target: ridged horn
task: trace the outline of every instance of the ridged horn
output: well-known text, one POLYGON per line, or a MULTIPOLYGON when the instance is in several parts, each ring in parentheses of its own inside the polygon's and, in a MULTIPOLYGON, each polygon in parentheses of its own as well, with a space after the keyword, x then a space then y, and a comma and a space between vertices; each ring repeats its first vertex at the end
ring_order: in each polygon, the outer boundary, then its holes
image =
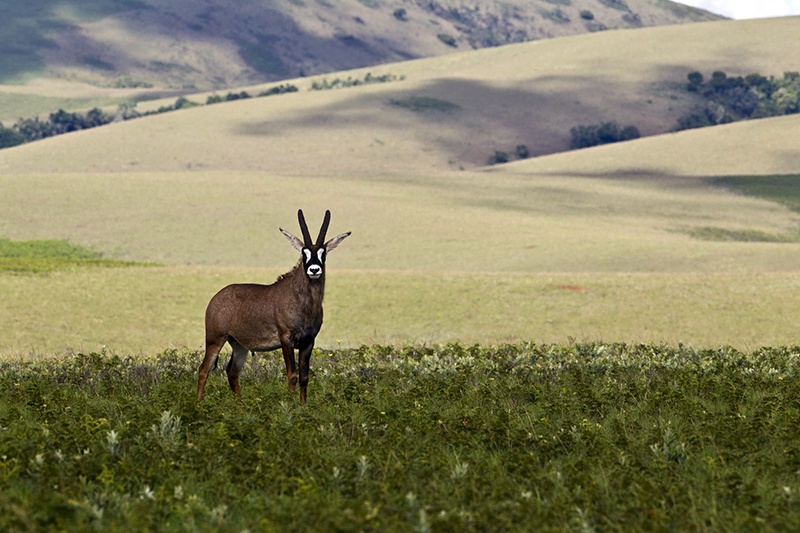
POLYGON ((302 209, 298 209, 298 219, 299 223, 302 233, 304 241, 304 245, 309 248, 312 244, 312 240, 309 232, 308 227, 303 214, 302 209))
POLYGON ((322 225, 316 242, 316 246, 319 247, 323 246, 328 228, 330 220, 331 214, 329 210, 326 210, 325 216, 322 225))

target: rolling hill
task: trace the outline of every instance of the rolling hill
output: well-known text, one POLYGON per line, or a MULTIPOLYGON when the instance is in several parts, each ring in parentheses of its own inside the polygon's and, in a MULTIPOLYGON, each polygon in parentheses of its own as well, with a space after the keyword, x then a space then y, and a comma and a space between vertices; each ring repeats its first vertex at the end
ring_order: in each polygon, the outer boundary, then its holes
MULTIPOLYGON (((406 62, 336 74, 339 78, 362 78, 368 72, 392 75, 399 81, 336 90, 308 91, 313 82, 331 77, 292 80, 301 90, 297 93, 200 107, 68 135, 0 152, 0 170, 8 172, 143 172, 181 172, 186 170, 245 171, 307 175, 374 175, 456 171, 484 166, 496 150, 511 150, 523 143, 535 157, 568 150, 571 127, 611 120, 636 125, 644 136, 666 133, 673 128, 679 116, 698 104, 695 96, 685 90, 686 75, 692 70, 723 70, 734 76, 756 72, 772 76, 797 68, 793 58, 800 56, 799 17, 781 19, 715 22, 601 33, 511 45, 406 62)), ((199 103, 205 102, 205 94, 194 98, 199 103)))
POLYGON ((114 87, 154 87, 162 89, 216 89, 329 72, 511 43, 610 29, 629 28, 712 20, 722 17, 665 0, 522 0, 466 2, 459 0, 424 1, 380 0, 275 0, 255 2, 195 1, 178 0, 167 4, 146 0, 66 2, 43 0, 5 6, 0 31, 0 84, 47 77, 114 87))

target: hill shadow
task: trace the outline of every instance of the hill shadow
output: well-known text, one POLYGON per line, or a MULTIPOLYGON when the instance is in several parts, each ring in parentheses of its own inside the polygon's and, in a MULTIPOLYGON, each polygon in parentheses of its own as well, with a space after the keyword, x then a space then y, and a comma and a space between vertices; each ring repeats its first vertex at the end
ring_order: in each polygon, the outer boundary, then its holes
MULTIPOLYGON (((443 161, 453 161, 473 168, 485 165, 497 150, 513 151, 517 145, 526 145, 532 158, 570 150, 570 129, 576 125, 596 123, 607 120, 636 124, 643 116, 642 109, 631 106, 623 85, 612 80, 578 76, 564 78, 540 78, 517 83, 513 86, 496 84, 481 80, 448 78, 438 79, 414 88, 403 88, 401 83, 378 92, 364 92, 357 89, 339 89, 353 92, 338 98, 334 103, 318 105, 310 98, 307 112, 300 116, 284 119, 270 117, 267 121, 256 119, 239 123, 235 132, 243 135, 267 137, 289 135, 304 131, 324 131, 325 142, 347 142, 347 131, 370 130, 390 131, 399 138, 412 139, 429 151, 441 153, 443 161), (431 102, 430 106, 415 106, 413 102, 431 102), (587 96, 597 92, 601 86, 603 97, 587 96), (559 84, 560 90, 552 90, 552 84, 559 84)), ((398 165, 405 156, 413 158, 414 154, 397 153, 398 165)), ((654 110, 649 120, 661 118, 654 110)), ((659 131, 644 130, 643 134, 664 133, 659 131)))
POLYGON ((92 20, 124 12, 134 8, 148 7, 143 2, 136 0, 86 0, 67 2, 60 0, 29 0, 22 2, 5 2, 3 6, 3 15, 0 19, 0 59, 0 83, 8 83, 43 70, 45 65, 38 51, 59 47, 51 37, 55 33, 75 30, 75 24, 69 19, 92 20))
MULTIPOLYGON (((242 4, 233 9, 214 4, 179 2, 171 6, 153 6, 139 0, 88 0, 84 2, 56 0, 34 0, 27 2, 10 2, 4 6, 0 27, 0 83, 11 83, 42 73, 48 66, 43 56, 57 53, 60 67, 67 66, 90 70, 106 75, 131 75, 130 69, 149 69, 155 78, 186 78, 189 72, 198 80, 205 79, 216 88, 272 81, 310 74, 324 73, 414 58, 412 54, 393 48, 389 42, 380 38, 369 41, 347 33, 338 34, 329 38, 316 36, 303 29, 291 16, 274 8, 253 4, 242 4), (214 60, 191 58, 192 54, 173 54, 178 59, 165 61, 160 57, 142 60, 126 50, 92 39, 78 24, 124 13, 116 20, 145 43, 160 37, 184 43, 183 49, 190 52, 194 43, 217 42, 221 50, 234 47, 249 71, 223 79, 212 72, 221 70, 219 65, 201 63, 214 60), (324 68, 303 68, 313 50, 315 64, 324 68), (63 50, 58 42, 69 42, 63 50)), ((234 69, 231 64, 222 68, 234 69)))

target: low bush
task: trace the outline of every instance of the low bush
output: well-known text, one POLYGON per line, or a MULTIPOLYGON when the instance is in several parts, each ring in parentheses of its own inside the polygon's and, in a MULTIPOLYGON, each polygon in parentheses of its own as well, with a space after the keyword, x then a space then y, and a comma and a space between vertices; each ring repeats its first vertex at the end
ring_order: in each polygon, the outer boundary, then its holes
POLYGON ((573 127, 570 131, 571 139, 570 148, 577 149, 606 144, 636 139, 640 137, 639 129, 635 126, 629 125, 622 127, 614 121, 610 121, 595 125, 573 127))
POLYGON ((509 531, 536 528, 544 530, 761 530, 797 530, 800 526, 800 405, 800 347, 781 347, 742 352, 726 347, 699 351, 682 346, 606 344, 539 345, 531 343, 490 347, 460 345, 385 347, 314 351, 308 405, 289 395, 280 354, 256 355, 242 375, 244 400, 235 400, 220 369, 211 376, 203 402, 195 400, 196 370, 202 354, 188 350, 171 350, 149 358, 128 358, 103 353, 25 362, 0 361, 0 530, 318 531, 405 530, 509 531))

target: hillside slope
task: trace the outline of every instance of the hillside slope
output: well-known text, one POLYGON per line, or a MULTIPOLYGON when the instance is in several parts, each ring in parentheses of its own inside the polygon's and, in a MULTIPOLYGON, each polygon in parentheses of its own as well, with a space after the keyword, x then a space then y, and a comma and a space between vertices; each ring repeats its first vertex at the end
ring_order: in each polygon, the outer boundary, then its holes
MULTIPOLYGON (((292 220, 297 206, 316 214, 332 209, 336 227, 359 236, 348 241, 349 252, 336 259, 337 268, 442 271, 608 272, 790 270, 800 263, 796 213, 781 205, 724 190, 697 176, 743 174, 797 174, 800 170, 795 143, 800 116, 768 119, 673 134, 487 168, 482 166, 491 150, 524 142, 541 153, 563 148, 570 125, 609 119, 650 125, 653 134, 671 125, 671 112, 692 104, 678 88, 688 70, 777 73, 794 67, 800 18, 752 21, 728 21, 603 33, 501 47, 389 65, 374 73, 393 73, 404 80, 336 90, 307 91, 312 80, 297 80, 301 92, 198 107, 105 126, 0 151, 0 183, 6 204, 0 223, 0 235, 16 238, 63 238, 121 258, 172 263, 285 266, 294 255, 275 228, 292 220), (707 242, 691 237, 691 231, 706 227, 758 232, 784 242, 707 242)), ((365 70, 336 75, 363 77, 365 70)))
POLYGON ((336 90, 308 91, 311 83, 323 78, 293 80, 302 89, 297 93, 199 107, 116 124, 0 151, 1 172, 121 172, 206 170, 262 172, 295 175, 373 175, 447 171, 482 167, 496 150, 511 150, 523 143, 534 157, 568 150, 570 127, 610 120, 636 125, 644 136, 669 132, 678 117, 697 103, 684 88, 687 73, 693 70, 708 72, 721 69, 735 76, 755 72, 778 75, 798 67, 793 59, 800 56, 800 17, 778 19, 716 22, 594 34, 520 44, 393 64, 382 67, 336 74, 340 77, 362 78, 367 71, 395 76, 399 81, 336 90))
POLYGON ((76 3, 43 0, 5 5, 0 30, 0 83, 11 83, 44 76, 102 85, 127 86, 152 85, 159 88, 190 89, 228 88, 248 84, 444 54, 450 52, 593 31, 714 20, 722 17, 665 0, 487 0, 472 3, 459 0, 422 1, 384 0, 263 0, 232 3, 220 0, 156 2, 152 0, 126 1, 98 0, 76 3))
POLYGON ((602 146, 492 167, 489 172, 505 175, 597 177, 676 177, 759 176, 800 174, 800 153, 797 149, 797 133, 800 129, 800 114, 781 117, 741 122, 708 128, 690 130, 673 134, 602 146))

